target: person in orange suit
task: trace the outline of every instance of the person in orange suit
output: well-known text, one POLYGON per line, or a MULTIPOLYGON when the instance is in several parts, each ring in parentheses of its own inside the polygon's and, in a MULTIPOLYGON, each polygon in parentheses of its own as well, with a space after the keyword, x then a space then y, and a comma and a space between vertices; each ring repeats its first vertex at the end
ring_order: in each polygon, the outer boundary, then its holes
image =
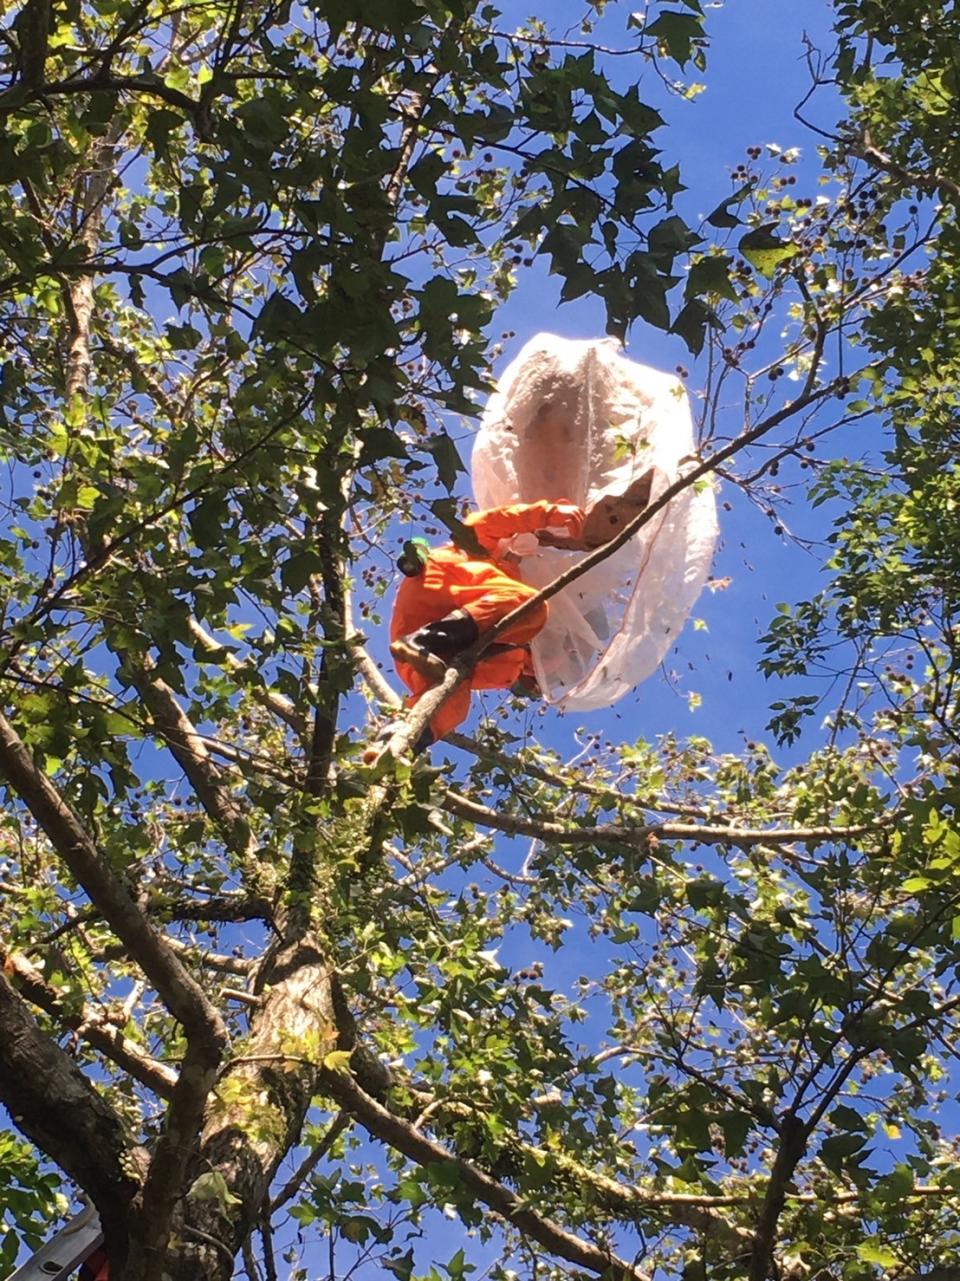
MULTIPOLYGON (((512 548, 518 535, 533 535, 540 544, 580 549, 585 513, 573 503, 543 501, 474 512, 464 519, 487 556, 483 558, 450 544, 431 550, 423 538, 407 541, 398 565, 405 577, 398 590, 390 628, 391 650, 399 676, 415 699, 441 680, 449 661, 473 645, 479 637, 515 609, 538 594, 536 589, 518 580, 519 556, 512 548)), ((469 678, 457 688, 434 717, 428 730, 415 747, 418 752, 451 732, 468 714, 471 689, 507 689, 521 680, 534 689, 529 644, 547 622, 548 602, 540 602, 510 628, 482 655, 469 678)))

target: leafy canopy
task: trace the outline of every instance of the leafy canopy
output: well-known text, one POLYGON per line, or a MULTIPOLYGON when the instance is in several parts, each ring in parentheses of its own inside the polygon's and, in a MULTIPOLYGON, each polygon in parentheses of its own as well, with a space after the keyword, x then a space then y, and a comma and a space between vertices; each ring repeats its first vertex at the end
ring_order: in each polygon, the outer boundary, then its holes
POLYGON ((249 1275, 306 1277, 321 1266, 418 1278, 563 1274, 704 1281, 904 1277, 953 1266, 960 1227, 955 1124, 958 941, 957 614, 957 17, 943 0, 836 0, 837 47, 811 59, 813 102, 839 88, 845 120, 822 135, 816 175, 790 150, 757 146, 732 170, 729 194, 701 221, 670 150, 707 66, 703 5, 683 0, 630 13, 595 3, 578 33, 507 27, 493 4, 426 0, 210 0, 25 0, 0 21, 0 442, 7 468, 0 533, 0 773, 4 779, 0 1095, 17 1130, 0 1134, 0 1261, 8 1269, 79 1188, 95 1201, 116 1276, 227 1279, 239 1255, 249 1275), (462 529, 460 438, 506 340, 496 314, 527 269, 542 262, 565 300, 597 299, 611 334, 671 329, 695 357, 702 446, 739 513, 755 503, 777 539, 791 531, 824 562, 818 593, 777 605, 756 661, 773 685, 771 738, 733 754, 672 732, 625 744, 590 737, 573 765, 505 712, 433 759, 363 766, 365 688, 377 714, 393 696, 365 646, 382 627, 393 539, 411 522, 431 536, 462 529))

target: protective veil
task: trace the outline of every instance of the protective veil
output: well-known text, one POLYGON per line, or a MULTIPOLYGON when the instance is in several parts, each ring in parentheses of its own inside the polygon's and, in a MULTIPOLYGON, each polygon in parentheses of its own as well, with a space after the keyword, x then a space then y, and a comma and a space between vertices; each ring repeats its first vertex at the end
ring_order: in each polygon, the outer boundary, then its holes
MULTIPOLYGON (((530 341, 506 370, 488 404, 473 451, 471 471, 475 503, 482 509, 543 500, 566 500, 586 509, 605 494, 619 493, 651 467, 655 469, 652 501, 694 461, 692 421, 685 391, 676 378, 626 359, 614 340, 575 341, 543 333, 530 341)), ((713 490, 704 482, 681 493, 625 545, 550 601, 549 618, 532 643, 534 671, 545 700, 574 711, 610 706, 655 670, 677 637, 707 577, 718 531, 713 490)), ((520 558, 517 575, 533 587, 543 587, 584 554, 540 546, 531 534, 513 538, 512 553, 520 558)))

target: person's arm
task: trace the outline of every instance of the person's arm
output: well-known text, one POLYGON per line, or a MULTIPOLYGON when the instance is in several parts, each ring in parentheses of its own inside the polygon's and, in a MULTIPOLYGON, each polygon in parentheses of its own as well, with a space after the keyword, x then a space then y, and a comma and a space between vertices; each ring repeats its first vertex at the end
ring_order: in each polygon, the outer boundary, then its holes
POLYGON ((535 503, 514 505, 489 509, 468 514, 464 523, 472 529, 485 550, 493 552, 501 541, 519 534, 536 534, 547 529, 563 530, 563 539, 578 540, 582 529, 584 514, 580 508, 570 502, 541 500, 535 503))

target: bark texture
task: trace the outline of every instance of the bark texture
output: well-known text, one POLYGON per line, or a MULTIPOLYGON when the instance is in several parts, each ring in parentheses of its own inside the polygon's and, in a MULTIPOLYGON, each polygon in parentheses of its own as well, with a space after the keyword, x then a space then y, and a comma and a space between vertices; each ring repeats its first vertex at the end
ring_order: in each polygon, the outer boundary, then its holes
POLYGON ((75 1062, 38 1026, 5 975, 0 972, 0 1094, 16 1126, 76 1181, 95 1203, 113 1254, 122 1258, 126 1250, 129 1210, 140 1187, 147 1153, 132 1142, 115 1110, 91 1085, 75 1062))
POLYGON ((182 1204, 175 1249, 168 1254, 165 1270, 171 1281, 230 1281, 234 1259, 259 1217, 272 1179, 283 1157, 298 1140, 317 1087, 318 1063, 337 1042, 331 971, 315 939, 309 937, 278 954, 270 964, 262 990, 262 1002, 253 1021, 249 1038, 222 1074, 209 1104, 208 1114, 188 1182, 212 1170, 222 1175, 233 1201, 227 1207, 216 1200, 187 1199, 182 1204))

